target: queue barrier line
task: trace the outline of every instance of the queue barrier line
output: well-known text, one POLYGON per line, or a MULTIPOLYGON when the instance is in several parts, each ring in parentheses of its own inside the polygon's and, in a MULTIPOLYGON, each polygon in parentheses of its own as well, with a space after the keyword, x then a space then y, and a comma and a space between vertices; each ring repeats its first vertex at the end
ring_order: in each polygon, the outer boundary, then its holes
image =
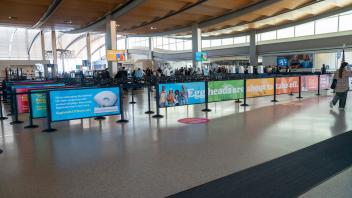
MULTIPOLYGON (((38 125, 33 125, 33 115, 31 115, 31 105, 32 103, 30 95, 35 92, 28 91, 30 92, 10 93, 5 93, 11 97, 11 107, 13 114, 13 124, 21 123, 23 122, 18 120, 17 99, 17 95, 27 94, 29 105, 29 124, 26 128, 34 128, 38 125)), ((284 75, 266 76, 251 78, 247 78, 247 76, 243 75, 243 81, 244 91, 243 104, 240 106, 249 106, 247 103, 247 79, 274 78, 274 91, 273 98, 272 102, 277 99, 276 82, 276 78, 297 77, 297 75, 284 75)), ((51 114, 50 105, 49 90, 39 90, 34 93, 46 93, 47 111, 47 124, 48 128, 42 132, 53 132, 57 130, 51 127, 51 114)), ((123 91, 124 85, 120 83, 120 105, 121 119, 116 122, 123 123, 129 122, 124 118, 124 112, 123 91)), ((153 118, 163 118, 164 116, 160 114, 160 106, 159 102, 160 98, 159 93, 159 82, 156 82, 155 86, 156 88, 156 115, 153 116, 153 118)), ((206 88, 205 91, 205 107, 204 112, 210 112, 205 110, 209 110, 211 111, 208 107, 209 99, 208 86, 208 78, 206 78, 205 83, 206 88)), ((152 84, 148 82, 148 110, 145 114, 150 114, 155 113, 151 109, 151 98, 151 88, 152 84)), ((299 93, 298 99, 304 98, 302 96, 302 76, 313 76, 311 73, 306 75, 298 75, 299 81, 299 93)), ((320 90, 321 86, 320 79, 321 75, 318 73, 318 87, 316 95, 320 96, 320 90)), ((4 101, 1 99, 0 112, 0 119, 7 119, 3 115, 2 105, 4 101)), ((82 89, 97 88, 104 88, 102 87, 86 87, 82 89)), ((65 88, 65 90, 74 89, 78 89, 76 88, 65 88)), ((227 79, 230 80, 242 80, 240 79, 227 79)), ((241 101, 238 98, 235 102, 241 101)), ((5 94, 1 93, 4 98, 5 94)))

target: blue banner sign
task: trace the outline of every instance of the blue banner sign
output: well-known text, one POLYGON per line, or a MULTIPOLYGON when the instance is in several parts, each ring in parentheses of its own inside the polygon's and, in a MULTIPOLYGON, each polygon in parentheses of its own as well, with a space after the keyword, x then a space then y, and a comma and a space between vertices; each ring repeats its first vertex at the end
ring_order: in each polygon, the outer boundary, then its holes
POLYGON ((55 122, 56 121, 70 120, 83 118, 87 118, 101 116, 116 115, 120 114, 120 91, 118 87, 112 87, 108 88, 99 88, 77 89, 55 90, 51 90, 49 93, 50 102, 51 120, 55 122))
POLYGON ((203 82, 193 82, 191 83, 177 83, 163 84, 159 84, 159 104, 160 108, 187 105, 198 104, 205 103, 205 83, 203 82))

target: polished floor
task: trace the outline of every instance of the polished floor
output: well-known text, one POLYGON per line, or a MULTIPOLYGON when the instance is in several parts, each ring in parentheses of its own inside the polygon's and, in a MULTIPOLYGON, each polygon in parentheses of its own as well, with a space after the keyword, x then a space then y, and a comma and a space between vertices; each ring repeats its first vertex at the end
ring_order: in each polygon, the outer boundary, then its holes
MULTIPOLYGON (((213 112, 207 113, 202 112, 204 105, 170 108, 160 111, 165 117, 159 120, 143 113, 147 110, 146 94, 143 90, 137 92, 135 99, 138 104, 126 105, 126 118, 130 121, 125 124, 114 123, 120 117, 112 116, 103 121, 88 119, 63 122, 52 124, 58 131, 54 133, 42 133, 41 130, 45 128, 45 120, 34 120, 42 127, 35 129, 22 129, 27 123, 12 126, 8 123, 12 120, 1 121, 0 146, 4 151, 0 156, 0 197, 17 198, 27 197, 31 198, 92 197, 148 197, 155 198, 170 195, 284 155, 316 143, 352 129, 352 106, 349 100, 346 111, 332 110, 327 106, 332 94, 325 93, 318 97, 313 94, 305 93, 300 101, 294 96, 279 96, 280 103, 270 103, 271 97, 265 97, 247 100, 251 106, 244 108, 232 101, 209 104, 213 112), (206 117, 210 119, 210 123, 198 125, 189 125, 178 123, 178 119, 187 117, 206 117)), ((344 197, 351 194, 346 187, 352 187, 351 170, 346 170, 332 179, 324 182, 301 197, 323 197, 320 195, 334 195, 344 197), (327 189, 334 188, 335 192, 327 189), (337 185, 344 182, 344 186, 337 185)), ((20 120, 26 120, 26 115, 21 115, 20 120)), ((125 97, 126 102, 132 99, 125 97)))

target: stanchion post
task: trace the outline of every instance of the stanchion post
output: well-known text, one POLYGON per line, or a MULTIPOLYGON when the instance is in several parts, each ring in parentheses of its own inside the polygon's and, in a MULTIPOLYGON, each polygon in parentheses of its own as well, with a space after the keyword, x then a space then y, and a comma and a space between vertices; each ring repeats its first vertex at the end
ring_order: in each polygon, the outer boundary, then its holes
POLYGON ((145 114, 154 114, 153 110, 152 112, 151 109, 151 86, 149 82, 148 84, 148 111, 145 112, 145 114))
POLYGON ((4 120, 8 119, 8 117, 4 117, 3 114, 3 108, 2 104, 3 106, 3 102, 0 97, 0 120, 4 120))
POLYGON ((47 91, 46 94, 46 98, 47 114, 47 129, 46 129, 41 132, 52 133, 50 132, 54 132, 57 130, 53 128, 52 129, 51 124, 52 120, 51 115, 50 98, 49 91, 47 91))
POLYGON ((244 95, 243 104, 239 105, 244 107, 249 106, 246 102, 247 98, 247 93, 246 95, 247 91, 247 87, 246 82, 247 80, 245 76, 244 79, 244 95))
POLYGON ((119 90, 120 96, 120 108, 121 116, 120 120, 116 121, 118 123, 126 123, 129 121, 125 119, 124 114, 124 109, 123 94, 123 86, 124 85, 120 84, 120 92, 119 90))
POLYGON ((39 125, 34 125, 33 122, 33 116, 32 107, 31 109, 32 105, 31 92, 29 91, 27 95, 28 99, 28 103, 29 115, 29 125, 24 127, 25 128, 37 128, 38 126, 39 125))
POLYGON ((160 99, 159 92, 159 83, 157 83, 156 86, 156 92, 155 90, 156 96, 156 115, 152 116, 154 118, 158 118, 156 119, 163 118, 163 115, 160 114, 160 107, 159 103, 160 99))
POLYGON ((209 96, 208 89, 208 80, 206 77, 205 82, 205 109, 201 110, 204 112, 211 112, 211 109, 208 108, 208 94, 209 96))
POLYGON ((132 101, 131 100, 130 104, 135 104, 136 102, 134 100, 134 90, 133 85, 131 89, 132 101))
POLYGON ((301 94, 302 90, 302 85, 301 74, 299 77, 299 96, 296 98, 301 99, 303 98, 301 94))
POLYGON ((6 115, 9 116, 13 116, 14 112, 14 105, 13 94, 11 91, 10 98, 10 112, 6 115))
POLYGON ((273 100, 270 101, 276 103, 274 102, 278 102, 277 98, 276 100, 277 96, 277 92, 276 94, 277 89, 276 80, 276 75, 274 78, 274 91, 273 100))
POLYGON ((318 85, 317 94, 315 95, 319 96, 320 94, 320 88, 321 80, 321 76, 319 73, 318 78, 318 85))
POLYGON ((18 117, 17 101, 17 96, 14 92, 12 96, 13 106, 13 111, 12 113, 13 121, 9 123, 12 125, 17 124, 19 124, 23 123, 23 121, 20 121, 18 117))

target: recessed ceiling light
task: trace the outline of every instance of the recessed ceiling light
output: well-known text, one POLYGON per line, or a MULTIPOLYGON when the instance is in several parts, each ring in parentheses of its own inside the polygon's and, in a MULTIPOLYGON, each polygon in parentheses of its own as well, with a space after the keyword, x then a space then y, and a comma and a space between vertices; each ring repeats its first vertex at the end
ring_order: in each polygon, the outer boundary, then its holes
POLYGON ((116 27, 120 27, 120 24, 116 24, 116 27))
POLYGON ((66 24, 72 24, 72 21, 71 20, 67 20, 63 22, 66 24))
POLYGON ((151 30, 154 30, 158 28, 151 26, 153 27, 150 27, 151 30))
POLYGON ((13 20, 17 19, 17 17, 11 16, 8 17, 9 20, 13 20))

